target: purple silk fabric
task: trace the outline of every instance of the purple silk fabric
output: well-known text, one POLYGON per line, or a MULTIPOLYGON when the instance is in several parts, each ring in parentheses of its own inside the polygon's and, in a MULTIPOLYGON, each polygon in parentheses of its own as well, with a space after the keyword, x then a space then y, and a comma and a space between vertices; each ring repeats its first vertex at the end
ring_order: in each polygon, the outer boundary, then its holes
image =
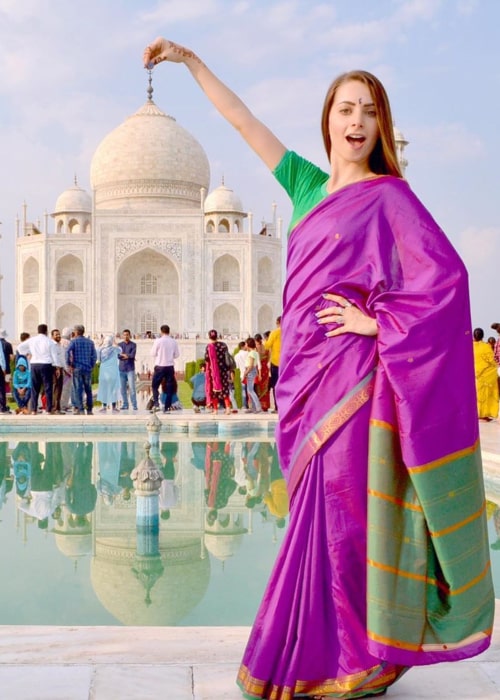
POLYGON ((366 631, 366 564, 368 436, 370 419, 396 421, 406 466, 426 463, 473 444, 478 439, 467 274, 458 254, 404 181, 387 176, 354 184, 327 197, 293 231, 289 240, 277 401, 280 409, 277 442, 280 460, 291 498, 290 524, 260 608, 242 662, 238 682, 246 696, 277 700, 328 693, 332 697, 355 697, 357 693, 384 688, 394 682, 405 669, 388 659, 382 661, 369 654, 366 631), (333 305, 321 297, 325 291, 340 294, 378 322, 377 338, 348 334, 326 339, 326 326, 317 324, 316 311, 333 305))

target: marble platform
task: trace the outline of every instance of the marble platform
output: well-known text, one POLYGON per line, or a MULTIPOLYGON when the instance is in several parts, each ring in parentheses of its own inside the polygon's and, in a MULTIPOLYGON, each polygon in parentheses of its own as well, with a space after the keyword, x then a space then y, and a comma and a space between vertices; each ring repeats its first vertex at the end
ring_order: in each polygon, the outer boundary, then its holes
MULTIPOLYGON (((241 694, 235 684, 235 677, 249 631, 247 627, 225 627, 197 628, 0 626, 0 700, 241 700, 241 694)), ((497 613, 492 645, 485 653, 468 661, 412 669, 387 692, 387 700, 447 699, 500 700, 500 601, 497 601, 497 613)), ((500 423, 481 424, 481 437, 486 479, 500 479, 500 423)), ((89 417, 96 426, 98 421, 121 421, 125 416, 96 417, 89 417)), ((274 417, 262 418, 262 431, 272 430, 274 417)), ((50 417, 36 416, 33 421, 67 421, 68 417, 50 417)), ((5 420, 11 425, 13 418, 0 418, 0 430, 7 432, 5 420)), ((194 415, 175 418, 181 422, 194 420, 194 415)), ((233 422, 248 419, 243 415, 239 418, 226 417, 233 422)), ((133 420, 123 420, 131 428, 133 420)))

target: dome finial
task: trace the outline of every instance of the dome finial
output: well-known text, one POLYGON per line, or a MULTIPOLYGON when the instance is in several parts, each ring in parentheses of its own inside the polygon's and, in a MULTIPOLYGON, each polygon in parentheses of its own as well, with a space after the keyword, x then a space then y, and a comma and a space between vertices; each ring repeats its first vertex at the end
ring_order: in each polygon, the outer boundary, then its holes
POLYGON ((225 183, 224 182, 224 174, 223 175, 222 173, 221 184, 223 187, 225 183))
POLYGON ((152 86, 152 69, 150 69, 146 72, 148 72, 148 81, 149 85, 147 90, 148 98, 149 101, 152 102, 152 97, 154 89, 152 86))
POLYGON ((76 188, 78 185, 77 176, 75 172, 74 179, 74 184, 76 188))

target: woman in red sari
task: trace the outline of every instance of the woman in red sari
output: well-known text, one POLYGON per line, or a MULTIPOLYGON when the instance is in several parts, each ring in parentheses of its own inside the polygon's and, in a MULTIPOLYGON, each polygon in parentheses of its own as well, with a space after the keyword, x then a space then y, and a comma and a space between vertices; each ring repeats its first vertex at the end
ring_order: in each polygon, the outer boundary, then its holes
POLYGON ((467 275, 464 265, 442 231, 402 178, 396 154, 389 101, 381 82, 364 70, 344 74, 332 83, 325 100, 321 128, 330 165, 328 173, 288 149, 190 50, 160 37, 144 50, 146 68, 165 60, 184 63, 215 106, 249 143, 289 194, 294 207, 287 251, 287 280, 284 292, 278 402, 280 411, 275 443, 290 497, 290 523, 249 638, 237 679, 245 697, 284 700, 295 698, 353 698, 380 696, 411 666, 464 659, 482 652, 490 644, 494 604, 489 558, 475 394, 467 275), (448 336, 457 340, 450 354, 448 336))
POLYGON ((228 350, 227 345, 218 339, 218 335, 217 330, 213 329, 209 331, 209 342, 206 347, 205 356, 206 369, 205 370, 205 382, 206 404, 208 410, 217 413, 220 403, 224 403, 226 415, 231 413, 231 405, 229 396, 230 390, 230 381, 229 370, 226 365, 225 360, 225 354, 228 350))
POLYGON ((257 333, 254 337, 256 344, 256 349, 259 354, 261 365, 260 379, 256 387, 257 394, 263 411, 268 411, 270 407, 270 397, 269 380, 270 376, 269 361, 269 351, 265 348, 262 336, 261 334, 257 333))

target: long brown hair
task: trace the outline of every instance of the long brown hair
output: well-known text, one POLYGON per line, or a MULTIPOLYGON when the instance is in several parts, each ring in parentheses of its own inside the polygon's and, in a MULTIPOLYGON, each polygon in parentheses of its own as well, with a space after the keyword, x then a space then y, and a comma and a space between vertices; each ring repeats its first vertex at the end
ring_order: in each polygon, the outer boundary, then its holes
POLYGON ((376 108, 377 121, 379 129, 379 137, 369 159, 369 164, 372 172, 379 174, 387 174, 399 177, 403 177, 397 157, 390 104, 386 91, 381 82, 372 74, 366 71, 356 70, 342 74, 335 79, 329 88, 325 98, 322 115, 321 125, 324 143, 329 160, 331 153, 331 139, 329 131, 329 117, 336 93, 340 85, 348 81, 356 80, 366 85, 369 89, 376 108))

